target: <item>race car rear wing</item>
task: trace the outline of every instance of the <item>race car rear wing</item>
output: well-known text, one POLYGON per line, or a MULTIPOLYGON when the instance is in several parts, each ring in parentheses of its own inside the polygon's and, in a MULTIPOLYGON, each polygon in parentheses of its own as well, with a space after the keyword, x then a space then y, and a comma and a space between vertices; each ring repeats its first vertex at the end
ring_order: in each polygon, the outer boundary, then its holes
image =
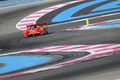
POLYGON ((35 24, 38 25, 44 25, 48 23, 46 22, 42 23, 35 24))
POLYGON ((27 25, 27 27, 35 26, 39 25, 38 26, 42 25, 46 25, 48 23, 46 22, 42 23, 34 24, 31 25, 27 25))

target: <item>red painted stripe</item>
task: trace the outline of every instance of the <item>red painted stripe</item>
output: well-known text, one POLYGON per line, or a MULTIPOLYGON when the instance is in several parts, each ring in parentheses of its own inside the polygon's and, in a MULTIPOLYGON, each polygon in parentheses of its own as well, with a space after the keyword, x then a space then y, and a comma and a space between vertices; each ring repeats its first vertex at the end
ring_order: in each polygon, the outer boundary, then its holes
POLYGON ((76 61, 72 61, 66 62, 56 65, 57 66, 65 65, 72 64, 79 62, 81 61, 77 60, 76 61))
POLYGON ((88 18, 91 19, 100 18, 104 16, 97 16, 95 17, 88 18))
POLYGON ((65 48, 66 47, 70 47, 70 45, 68 46, 60 46, 48 49, 43 49, 39 51, 44 51, 56 49, 65 48))
POLYGON ((42 16, 40 15, 38 16, 29 16, 24 19, 33 18, 38 18, 42 16))
POLYGON ((45 10, 56 9, 60 7, 52 7, 50 8, 43 9, 45 10))
POLYGON ((64 3, 61 5, 67 5, 71 3, 69 3, 64 3))
POLYGON ((113 53, 115 52, 105 52, 103 53, 90 55, 89 57, 95 56, 99 56, 102 55, 100 56, 104 55, 113 53))
POLYGON ((93 45, 83 45, 81 46, 75 47, 64 49, 58 50, 60 51, 64 51, 74 49, 78 49, 88 47, 93 45))
POLYGON ((37 12, 33 14, 41 14, 50 12, 51 11, 47 11, 45 12, 37 12))
POLYGON ((117 44, 108 44, 104 45, 100 45, 95 47, 83 49, 81 50, 87 50, 99 48, 103 48, 116 45, 117 44))
POLYGON ((82 0, 75 0, 78 1, 84 1, 82 0))
POLYGON ((35 24, 33 23, 28 23, 24 24, 20 24, 17 26, 25 26, 35 24))
POLYGON ((97 24, 106 23, 106 21, 102 22, 92 23, 89 25, 93 25, 97 24))
POLYGON ((95 52, 99 52, 109 50, 113 50, 113 52, 115 48, 116 49, 120 48, 120 45, 119 47, 107 48, 105 49, 95 50, 95 52))
POLYGON ((18 27, 21 29, 28 29, 25 27, 18 27))
POLYGON ((26 20, 20 21, 20 23, 25 22, 36 21, 36 19, 32 19, 34 20, 26 20))

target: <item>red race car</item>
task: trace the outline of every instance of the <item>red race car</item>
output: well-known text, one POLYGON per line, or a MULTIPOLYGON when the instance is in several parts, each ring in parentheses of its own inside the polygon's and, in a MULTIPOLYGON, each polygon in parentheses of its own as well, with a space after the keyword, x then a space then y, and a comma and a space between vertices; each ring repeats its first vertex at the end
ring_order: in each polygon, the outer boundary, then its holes
POLYGON ((30 25, 27 25, 27 30, 24 30, 23 32, 24 38, 26 38, 30 36, 41 35, 48 34, 47 26, 47 22, 42 23, 30 25))

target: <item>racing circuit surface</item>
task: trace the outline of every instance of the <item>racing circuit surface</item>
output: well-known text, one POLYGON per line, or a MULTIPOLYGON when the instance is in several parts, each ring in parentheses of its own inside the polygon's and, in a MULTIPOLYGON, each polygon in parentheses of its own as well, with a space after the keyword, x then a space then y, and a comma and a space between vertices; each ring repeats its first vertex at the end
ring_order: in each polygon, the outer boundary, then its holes
POLYGON ((120 0, 59 0, 61 1, 55 0, 48 1, 20 6, 12 7, 8 8, 0 9, 0 79, 11 80, 67 80, 119 80, 120 78, 120 40, 120 4, 120 0), (23 29, 26 23, 34 23, 35 20, 37 23, 48 22, 48 28, 49 34, 45 35, 26 38, 23 37, 23 31, 18 29, 23 29), (82 25, 86 25, 86 18, 89 18, 90 22, 90 26, 87 27, 82 25), (46 13, 40 16, 37 11, 45 11, 46 8, 46 13), (50 7, 53 5, 54 9, 50 7), (28 22, 32 20, 34 22, 28 22), (21 23, 25 21, 25 24, 21 23), (112 5, 111 7, 106 7, 112 5), (32 13, 34 15, 31 17, 32 13), (36 17, 38 18, 36 21, 36 17), (34 18, 34 20, 30 19, 34 18), (74 29, 71 27, 75 27, 74 29), (59 5, 62 4, 62 6, 59 5))

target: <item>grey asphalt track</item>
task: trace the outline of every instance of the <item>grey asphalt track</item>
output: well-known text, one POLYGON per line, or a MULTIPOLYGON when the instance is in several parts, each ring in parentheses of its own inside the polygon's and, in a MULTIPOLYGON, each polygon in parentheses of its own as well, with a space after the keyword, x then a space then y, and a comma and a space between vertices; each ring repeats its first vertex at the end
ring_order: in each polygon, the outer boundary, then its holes
MULTIPOLYGON (((114 28, 89 30, 77 31, 68 31, 70 32, 60 31, 62 30, 71 27, 81 25, 85 25, 85 21, 78 22, 74 23, 70 23, 68 24, 49 27, 49 33, 48 35, 32 37, 27 38, 23 38, 23 36, 22 31, 16 29, 15 27, 18 21, 30 14, 41 9, 65 2, 69 1, 71 0, 61 0, 59 1, 55 0, 51 0, 53 1, 41 2, 43 3, 32 4, 3 9, 0 10, 0 50, 1 48, 0 54, 28 49, 36 48, 41 47, 50 46, 65 45, 69 45, 88 44, 109 44, 113 43, 120 44, 120 28, 114 28)), ((17 77, 9 79, 7 80, 115 80, 120 78, 120 54, 117 54, 115 55, 91 61, 81 63, 73 65, 68 66, 63 68, 56 69, 43 72, 40 72, 33 74, 17 77)), ((90 23, 98 22, 101 21, 105 20, 116 19, 120 17, 120 15, 115 15, 117 16, 110 16, 108 17, 91 20, 90 23)))

